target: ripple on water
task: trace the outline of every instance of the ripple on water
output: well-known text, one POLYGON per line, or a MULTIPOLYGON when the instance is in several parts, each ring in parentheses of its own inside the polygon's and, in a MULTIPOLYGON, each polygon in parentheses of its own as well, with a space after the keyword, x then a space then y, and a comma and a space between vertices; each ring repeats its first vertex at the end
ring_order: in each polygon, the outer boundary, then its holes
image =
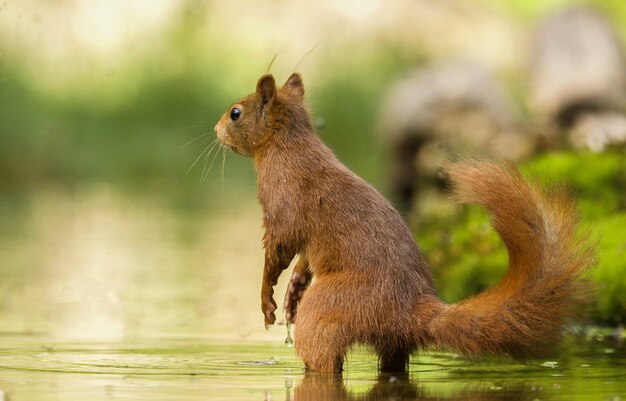
POLYGON ((152 347, 138 346, 120 347, 114 344, 111 348, 97 344, 91 346, 82 345, 78 346, 66 345, 42 348, 20 349, 0 349, 0 369, 64 373, 144 375, 225 375, 229 374, 246 375, 258 374, 260 370, 266 372, 268 366, 277 366, 281 368, 302 369, 292 350, 287 349, 283 346, 227 345, 189 345, 152 347))
POLYGON ((238 344, 203 344, 196 341, 158 341, 146 344, 82 344, 58 343, 45 347, 38 345, 41 341, 31 339, 27 343, 5 342, 0 351, 0 390, 6 391, 11 400, 44 400, 52 393, 65 400, 125 398, 140 399, 210 399, 231 400, 254 399, 281 399, 298 400, 303 394, 328 395, 325 399, 347 399, 345 394, 356 393, 365 396, 373 392, 411 394, 416 397, 399 399, 416 399, 425 394, 436 399, 453 399, 469 395, 498 395, 497 399, 557 399, 584 393, 599 399, 625 398, 626 382, 623 367, 626 360, 623 347, 612 347, 617 351, 609 354, 603 352, 604 347, 588 352, 575 352, 572 356, 524 363, 494 360, 471 363, 452 354, 425 353, 412 360, 410 376, 377 376, 375 356, 361 348, 349 354, 346 364, 346 372, 339 381, 306 374, 293 349, 281 344, 270 345, 238 344))

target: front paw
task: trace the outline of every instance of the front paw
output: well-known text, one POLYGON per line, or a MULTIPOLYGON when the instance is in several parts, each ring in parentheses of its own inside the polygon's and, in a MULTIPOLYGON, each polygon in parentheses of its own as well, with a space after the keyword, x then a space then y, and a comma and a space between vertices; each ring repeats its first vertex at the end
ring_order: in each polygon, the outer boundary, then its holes
POLYGON ((297 310, 297 306, 309 284, 309 279, 306 275, 293 271, 286 293, 284 301, 285 316, 287 323, 295 323, 295 319, 297 310))
POLYGON ((269 295, 262 295, 262 302, 261 309, 264 316, 264 320, 266 329, 270 329, 268 328, 275 323, 276 317, 274 312, 276 311, 277 307, 276 301, 274 300, 272 295, 268 294, 269 295))

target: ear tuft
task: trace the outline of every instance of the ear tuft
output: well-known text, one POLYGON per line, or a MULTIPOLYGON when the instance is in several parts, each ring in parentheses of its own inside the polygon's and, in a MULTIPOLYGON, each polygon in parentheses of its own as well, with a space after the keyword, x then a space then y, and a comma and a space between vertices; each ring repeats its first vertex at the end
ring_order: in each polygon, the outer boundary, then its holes
POLYGON ((265 74, 258 79, 256 92, 259 97, 264 105, 270 102, 272 102, 275 96, 276 88, 274 77, 270 74, 265 74))
POLYGON ((304 97, 304 89, 303 82, 301 76, 297 73, 293 73, 284 84, 283 89, 287 91, 300 97, 304 97))

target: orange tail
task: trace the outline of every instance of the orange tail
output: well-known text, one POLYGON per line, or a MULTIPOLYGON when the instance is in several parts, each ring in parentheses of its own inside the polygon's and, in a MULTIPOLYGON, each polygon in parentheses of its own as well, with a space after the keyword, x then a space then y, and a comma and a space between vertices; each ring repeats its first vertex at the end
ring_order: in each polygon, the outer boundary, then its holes
POLYGON ((572 321, 577 306, 584 302, 588 292, 585 284, 578 279, 592 263, 592 248, 588 244, 587 237, 577 231, 577 213, 565 190, 553 190, 544 193, 537 185, 529 185, 515 167, 487 161, 462 161, 448 165, 447 171, 455 185, 455 198, 461 202, 475 203, 486 207, 491 213, 493 226, 502 238, 509 255, 509 268, 502 280, 494 287, 456 304, 445 306, 442 312, 433 318, 429 328, 437 347, 449 349, 470 357, 486 354, 503 354, 520 358, 540 355, 546 346, 558 341, 564 329, 572 321))

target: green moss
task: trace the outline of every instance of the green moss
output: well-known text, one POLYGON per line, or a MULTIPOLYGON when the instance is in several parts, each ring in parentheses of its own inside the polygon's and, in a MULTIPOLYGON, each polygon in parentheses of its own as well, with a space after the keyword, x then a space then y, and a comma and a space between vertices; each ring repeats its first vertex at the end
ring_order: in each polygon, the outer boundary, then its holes
POLYGON ((428 256, 435 275, 437 285, 442 298, 448 302, 454 302, 479 292, 493 285, 503 273, 506 267, 507 255, 497 235, 490 225, 487 213, 479 208, 470 206, 456 206, 448 216, 440 215, 423 220, 416 238, 422 249, 428 256))
POLYGON ((598 250, 597 265, 591 272, 590 277, 597 287, 596 296, 596 302, 594 310, 597 320, 601 322, 620 323, 626 322, 626 237, 625 233, 626 221, 626 213, 622 212, 599 220, 595 224, 595 232, 598 239, 598 250))
POLYGON ((588 220, 607 215, 626 209, 626 197, 623 192, 626 188, 626 159, 622 152, 600 154, 586 153, 579 154, 557 153, 542 156, 524 166, 523 171, 530 176, 539 178, 546 185, 555 182, 562 182, 573 191, 578 200, 579 209, 584 218, 588 220))
MULTIPOLYGON (((582 226, 591 228, 593 240, 597 243, 597 263, 587 276, 597 289, 591 302, 591 319, 599 323, 613 324, 626 323, 626 237, 624 228, 626 224, 626 162, 622 153, 616 152, 601 154, 586 154, 565 153, 544 155, 524 165, 522 169, 526 177, 536 177, 545 187, 555 183, 563 183, 572 190, 579 203, 582 226)), ((438 211, 430 209, 417 218, 419 225, 416 231, 416 239, 431 262, 441 296, 448 302, 454 302, 477 293, 493 285, 503 274, 507 264, 507 255, 503 244, 491 226, 486 212, 474 206, 457 206, 438 211)))

